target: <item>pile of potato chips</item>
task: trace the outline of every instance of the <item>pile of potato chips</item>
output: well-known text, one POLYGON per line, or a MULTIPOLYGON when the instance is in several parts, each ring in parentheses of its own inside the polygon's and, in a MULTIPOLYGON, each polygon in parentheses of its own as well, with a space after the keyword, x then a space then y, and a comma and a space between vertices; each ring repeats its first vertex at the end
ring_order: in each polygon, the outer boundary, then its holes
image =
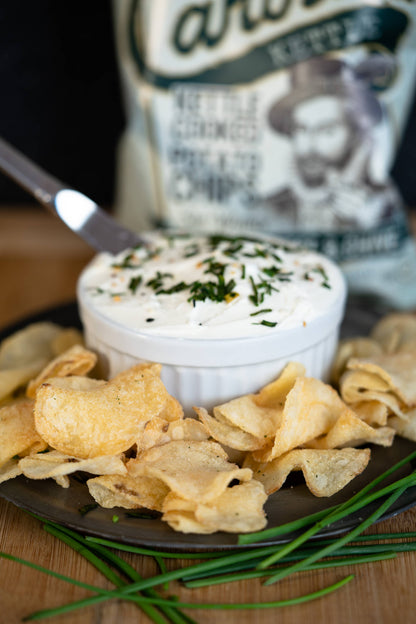
POLYGON ((88 473, 87 486, 92 497, 100 506, 155 510, 174 530, 196 533, 223 531, 240 533, 261 530, 266 524, 264 505, 268 496, 280 489, 292 471, 302 471, 307 486, 314 496, 332 496, 364 470, 370 460, 371 449, 362 445, 392 446, 396 434, 416 441, 416 316, 398 313, 387 316, 376 325, 369 337, 355 338, 341 343, 333 367, 332 385, 306 376, 303 366, 295 362, 289 362, 278 378, 255 394, 244 395, 214 408, 212 415, 203 407, 195 407, 195 415, 186 416, 177 400, 168 393, 160 377, 160 364, 138 364, 109 380, 101 379, 95 354, 84 347, 81 333, 74 329, 65 329, 51 323, 35 323, 4 340, 0 347, 0 483, 23 474, 30 479, 52 479, 65 489, 70 486, 69 475, 77 471, 88 473))

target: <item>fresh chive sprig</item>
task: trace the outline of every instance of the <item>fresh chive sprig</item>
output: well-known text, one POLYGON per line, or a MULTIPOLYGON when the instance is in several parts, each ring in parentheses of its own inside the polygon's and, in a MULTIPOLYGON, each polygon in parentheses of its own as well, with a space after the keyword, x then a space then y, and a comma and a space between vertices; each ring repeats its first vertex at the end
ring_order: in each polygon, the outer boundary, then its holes
POLYGON ((182 609, 221 609, 225 610, 274 608, 298 604, 323 596, 340 588, 352 579, 352 574, 316 592, 284 600, 254 603, 196 603, 181 601, 175 598, 161 596, 154 587, 163 586, 172 581, 181 581, 189 588, 198 587, 251 578, 265 578, 265 584, 270 584, 296 572, 376 561, 396 557, 398 552, 416 550, 416 532, 360 535, 382 516, 408 488, 416 485, 416 471, 381 488, 377 488, 383 481, 416 457, 416 451, 388 469, 343 503, 274 529, 240 537, 239 544, 249 544, 251 539, 258 543, 250 549, 230 552, 198 553, 189 554, 188 558, 199 558, 200 562, 167 571, 164 562, 165 558, 186 558, 186 553, 166 553, 150 549, 140 548, 92 537, 85 537, 52 522, 43 520, 45 530, 66 543, 89 561, 114 585, 116 589, 104 589, 55 572, 33 563, 6 553, 0 553, 1 557, 18 562, 90 591, 94 594, 82 600, 52 609, 46 609, 28 616, 26 620, 36 620, 64 613, 113 598, 131 601, 144 610, 150 619, 157 624, 195 624, 194 620, 182 612, 182 609), (319 539, 315 537, 323 528, 371 504, 381 499, 380 504, 351 531, 335 538, 319 539), (129 564, 113 552, 113 548, 154 557, 162 569, 161 573, 145 579, 129 564), (257 540, 292 534, 306 528, 301 534, 282 545, 265 544, 259 545, 257 540), (370 543, 376 539, 385 543, 381 544, 370 543))

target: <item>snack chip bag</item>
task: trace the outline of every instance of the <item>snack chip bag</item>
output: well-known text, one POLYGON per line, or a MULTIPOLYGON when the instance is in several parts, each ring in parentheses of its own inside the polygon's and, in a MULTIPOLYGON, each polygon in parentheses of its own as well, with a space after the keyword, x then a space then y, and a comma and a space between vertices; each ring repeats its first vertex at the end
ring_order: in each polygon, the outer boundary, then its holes
POLYGON ((352 292, 372 294, 399 308, 416 304, 416 256, 401 198, 389 175, 412 100, 416 60, 416 3, 402 0, 251 0, 230 2, 226 0, 119 0, 113 3, 122 81, 124 85, 128 123, 119 151, 117 217, 138 231, 160 225, 172 228, 229 232, 263 232, 293 238, 332 257, 343 266, 352 292))

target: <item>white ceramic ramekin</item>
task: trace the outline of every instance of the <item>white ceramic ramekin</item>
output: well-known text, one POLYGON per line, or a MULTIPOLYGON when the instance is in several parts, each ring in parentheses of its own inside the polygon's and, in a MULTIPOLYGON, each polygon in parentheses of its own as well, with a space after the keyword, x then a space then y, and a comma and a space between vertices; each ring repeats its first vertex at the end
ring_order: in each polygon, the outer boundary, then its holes
POLYGON ((245 338, 209 339, 177 338, 154 336, 132 330, 106 317, 95 309, 87 298, 82 274, 78 284, 78 303, 87 346, 97 352, 106 375, 111 376, 139 362, 146 361, 162 363, 162 379, 170 393, 180 401, 186 413, 192 413, 192 406, 202 406, 209 409, 234 397, 257 391, 264 385, 275 379, 290 360, 302 363, 306 368, 307 375, 326 380, 337 345, 340 325, 344 314, 346 295, 345 281, 340 272, 340 295, 332 306, 305 326, 301 325, 297 328, 272 330, 265 335, 245 338))

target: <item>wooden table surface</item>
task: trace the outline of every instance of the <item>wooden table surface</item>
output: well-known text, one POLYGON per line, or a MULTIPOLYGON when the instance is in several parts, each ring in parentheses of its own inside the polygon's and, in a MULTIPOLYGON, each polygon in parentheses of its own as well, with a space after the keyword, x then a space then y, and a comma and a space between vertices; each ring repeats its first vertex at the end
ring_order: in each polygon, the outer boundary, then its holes
MULTIPOLYGON (((187 611, 198 623, 234 624, 277 622, 281 624, 320 622, 335 624, 381 624, 400 621, 404 624, 416 622, 416 553, 402 553, 394 560, 327 570, 296 574, 277 585, 265 587, 255 580, 196 590, 187 590, 173 583, 169 589, 183 600, 198 602, 268 601, 292 597, 310 592, 331 584, 352 573, 354 580, 333 594, 309 603, 280 609, 230 612, 224 611, 187 611)), ((77 274, 92 255, 89 249, 60 223, 41 209, 0 207, 0 328, 33 313, 74 299, 77 274)), ((39 522, 11 504, 0 499, 0 550, 29 560, 88 583, 108 587, 107 582, 83 557, 45 532, 39 522)), ((88 592, 8 560, 0 559, 0 624, 17 624, 25 616, 37 610, 62 604, 88 596, 88 592)), ((149 621, 145 615, 131 604, 113 601, 103 603, 48 620, 57 624, 126 624, 149 621)), ((372 528, 372 532, 408 531, 416 529, 416 507, 372 528)), ((155 574, 156 568, 153 561, 137 555, 123 555, 143 575, 155 574)))

